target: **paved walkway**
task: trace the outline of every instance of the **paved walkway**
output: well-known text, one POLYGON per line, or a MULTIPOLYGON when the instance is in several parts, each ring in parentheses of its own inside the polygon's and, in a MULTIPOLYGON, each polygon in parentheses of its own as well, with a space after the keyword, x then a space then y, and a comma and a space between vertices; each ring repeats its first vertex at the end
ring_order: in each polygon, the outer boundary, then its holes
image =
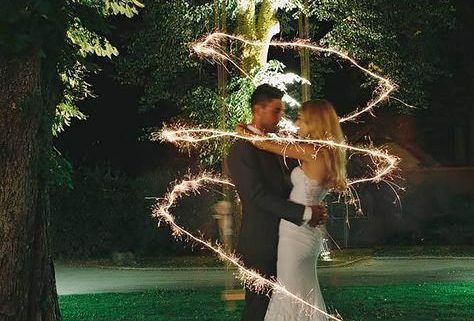
MULTIPOLYGON (((211 268, 155 269, 128 269, 106 268, 76 267, 57 265, 56 270, 57 287, 59 295, 113 292, 125 292, 152 289, 183 289, 203 287, 222 287, 228 282, 233 282, 232 271, 227 271, 221 268, 211 268)), ((324 268, 319 269, 318 274, 322 286, 330 286, 413 283, 454 281, 463 280, 474 282, 474 258, 447 259, 443 258, 371 258, 349 266, 324 268)))

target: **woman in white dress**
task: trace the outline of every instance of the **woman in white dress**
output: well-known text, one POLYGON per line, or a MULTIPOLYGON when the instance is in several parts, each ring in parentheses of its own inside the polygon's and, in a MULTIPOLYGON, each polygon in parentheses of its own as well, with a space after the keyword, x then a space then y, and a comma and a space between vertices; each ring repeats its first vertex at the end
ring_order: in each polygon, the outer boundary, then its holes
MULTIPOLYGON (((274 141, 253 141, 254 145, 260 149, 300 160, 300 166, 294 168, 290 175, 293 186, 290 196, 290 200, 307 206, 321 203, 329 191, 343 191, 347 188, 346 169, 346 149, 324 145, 317 146, 307 143, 284 144, 274 141)), ((279 237, 277 267, 277 281, 289 291, 327 313, 326 307, 321 292, 317 275, 317 263, 325 231, 324 225, 314 228, 306 224, 299 226, 282 219, 279 228, 279 237)), ((299 128, 298 133, 299 137, 315 140, 329 140, 339 143, 344 143, 344 137, 339 123, 339 119, 331 103, 325 100, 314 100, 303 103, 299 111, 298 120, 296 124, 299 128)), ((264 321, 327 321, 328 317, 323 313, 308 308, 281 292, 274 291, 264 321)), ((237 131, 244 135, 254 135, 243 126, 238 126, 237 131)))

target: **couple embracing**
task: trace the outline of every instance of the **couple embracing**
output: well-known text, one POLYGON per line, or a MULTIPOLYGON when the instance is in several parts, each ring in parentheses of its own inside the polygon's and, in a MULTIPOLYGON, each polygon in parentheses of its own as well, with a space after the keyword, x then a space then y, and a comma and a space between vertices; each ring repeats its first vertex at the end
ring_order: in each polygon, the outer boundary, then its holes
MULTIPOLYGON (((317 276, 317 263, 325 230, 324 225, 327 220, 327 213, 322 201, 330 190, 341 191, 346 190, 346 158, 344 149, 337 147, 317 146, 307 143, 284 144, 271 140, 250 140, 239 139, 232 145, 228 160, 230 174, 241 200, 243 213, 238 246, 237 250, 246 266, 256 270, 266 278, 275 279, 289 291, 322 310, 326 311, 317 276)), ((241 321, 325 321, 329 318, 325 314, 315 311, 310 313, 294 300, 282 293, 262 294, 246 289, 245 305, 241 321)), ((268 85, 261 85, 253 92, 250 103, 253 117, 250 124, 237 126, 238 133, 249 137, 276 133, 284 111, 282 100, 283 94, 279 89, 268 85)), ((325 100, 313 100, 304 103, 299 110, 297 124, 299 137, 310 139, 328 139, 340 143, 344 140, 338 117, 331 103, 325 100)))

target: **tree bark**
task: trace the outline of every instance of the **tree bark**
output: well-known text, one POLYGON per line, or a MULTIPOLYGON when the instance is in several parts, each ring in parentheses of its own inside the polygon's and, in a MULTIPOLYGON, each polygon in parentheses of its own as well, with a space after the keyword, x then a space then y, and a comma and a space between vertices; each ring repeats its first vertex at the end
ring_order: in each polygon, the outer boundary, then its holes
MULTIPOLYGON (((309 28, 309 16, 308 18, 309 11, 309 7, 308 0, 304 0, 304 10, 300 12, 299 17, 299 39, 306 40, 310 39, 309 28)), ((310 51, 306 48, 300 48, 300 57, 301 77, 305 78, 306 80, 311 81, 310 51)), ((302 84, 302 100, 303 102, 307 101, 311 99, 311 85, 306 83, 302 84)))
POLYGON ((50 254, 47 230, 49 211, 48 176, 52 137, 51 130, 51 122, 56 105, 53 96, 57 92, 55 72, 47 72, 45 61, 35 57, 8 57, 0 56, 0 321, 47 321, 60 320, 60 316, 55 281, 54 268, 50 254))
POLYGON ((280 30, 279 22, 276 16, 277 9, 273 4, 271 0, 262 0, 257 14, 255 0, 238 0, 237 23, 237 32, 245 38, 263 43, 261 46, 249 45, 244 45, 242 51, 242 68, 248 75, 256 67, 261 66, 267 62, 269 44, 271 40, 280 30))

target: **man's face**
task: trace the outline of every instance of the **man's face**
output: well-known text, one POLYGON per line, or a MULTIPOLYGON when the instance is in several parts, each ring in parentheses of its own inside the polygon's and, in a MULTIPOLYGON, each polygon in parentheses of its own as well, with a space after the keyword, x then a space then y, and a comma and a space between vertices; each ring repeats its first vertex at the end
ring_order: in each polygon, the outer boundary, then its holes
POLYGON ((255 123, 260 129, 266 132, 274 133, 278 131, 278 126, 277 126, 284 114, 284 107, 281 99, 274 99, 267 103, 255 105, 254 110, 254 115, 253 115, 255 123))

